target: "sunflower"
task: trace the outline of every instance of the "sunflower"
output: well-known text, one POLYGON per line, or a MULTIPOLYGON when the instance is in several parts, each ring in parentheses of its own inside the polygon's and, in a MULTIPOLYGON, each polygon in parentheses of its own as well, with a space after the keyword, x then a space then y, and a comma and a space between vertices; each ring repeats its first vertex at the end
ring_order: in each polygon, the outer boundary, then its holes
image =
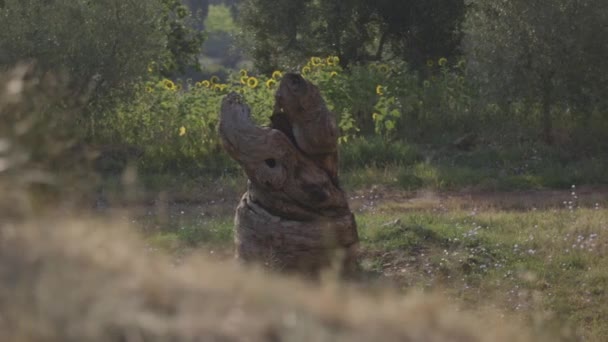
POLYGON ((336 65, 335 64, 334 60, 334 56, 330 56, 326 58, 326 61, 327 65, 332 66, 336 65))
POLYGON ((428 61, 427 59, 426 65, 429 67, 433 67, 434 65, 434 61, 429 59, 428 61))
POLYGON ((203 80, 201 83, 202 86, 208 88, 209 88, 212 83, 213 82, 211 82, 207 80, 203 80))
POLYGON ((247 70, 243 69, 242 68, 239 72, 241 77, 247 76, 248 74, 247 70))
POLYGON ((282 78, 283 74, 281 71, 277 70, 275 70, 272 74, 272 79, 276 80, 280 80, 278 79, 282 78))
POLYGON ((376 88, 376 94, 383 97, 384 93, 385 88, 381 85, 377 85, 376 88))
POLYGON ((323 64, 322 59, 318 57, 311 57, 310 61, 313 67, 321 66, 323 64))
POLYGON ((255 88, 257 87, 259 82, 258 82, 257 78, 253 77, 249 77, 247 80, 247 86, 251 88, 255 88))
POLYGON ((219 92, 219 91, 223 91, 225 87, 225 85, 219 84, 213 84, 212 89, 219 92))
POLYGON ((151 93, 155 90, 150 86, 146 86, 145 91, 149 93, 151 93))
POLYGON ((214 77, 213 75, 210 79, 210 83, 212 84, 215 84, 219 82, 220 81, 219 77, 214 75, 214 77))
POLYGON ((447 64, 447 59, 444 57, 443 57, 438 60, 438 64, 439 66, 443 66, 447 64))
POLYGON ((196 82, 195 85, 196 88, 200 88, 204 86, 203 85, 202 82, 196 82))
POLYGON ((307 74, 311 72, 311 68, 308 66, 304 66, 301 71, 302 71, 303 76, 304 75, 307 74))
POLYGON ((333 71, 330 73, 330 77, 333 77, 338 75, 339 74, 335 71, 333 71))
POLYGON ((243 75, 240 79, 240 83, 244 85, 246 85, 249 77, 246 74, 244 77, 243 75))
POLYGON ((186 133, 186 128, 183 126, 182 125, 179 129, 179 136, 184 136, 186 133))
POLYGON ((176 91, 176 86, 174 82, 168 79, 166 79, 163 81, 163 85, 164 85, 166 89, 174 91, 175 89, 176 91))
POLYGON ((332 57, 334 65, 338 65, 340 61, 340 58, 338 56, 334 56, 332 57))
POLYGON ((265 83, 267 88, 272 88, 276 83, 276 81, 272 78, 270 79, 268 79, 265 83))
POLYGON ((429 88, 430 86, 430 82, 427 80, 426 79, 423 83, 423 85, 425 88, 429 88))

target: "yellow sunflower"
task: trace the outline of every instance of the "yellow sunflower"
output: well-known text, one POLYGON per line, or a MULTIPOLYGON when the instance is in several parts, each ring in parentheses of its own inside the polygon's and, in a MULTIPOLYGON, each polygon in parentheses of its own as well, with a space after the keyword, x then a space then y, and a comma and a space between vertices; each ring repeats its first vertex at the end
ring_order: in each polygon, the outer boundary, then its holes
POLYGON ((255 88, 257 87, 259 82, 258 82, 257 78, 253 77, 249 77, 247 80, 247 86, 251 88, 255 88))
POLYGON ((196 82, 195 85, 196 88, 200 88, 204 86, 203 85, 202 82, 196 82))
POLYGON ((146 92, 151 93, 155 90, 151 87, 149 86, 148 86, 145 88, 146 92))
POLYGON ((183 126, 182 125, 179 129, 179 136, 184 136, 186 133, 186 128, 183 126))
POLYGON ((267 88, 272 88, 276 83, 276 81, 272 78, 270 79, 268 79, 265 83, 267 88))
POLYGON ((335 66, 336 65, 334 61, 334 56, 330 56, 326 58, 326 61, 327 65, 331 66, 335 66))
POLYGON ((163 81, 163 85, 164 85, 166 89, 174 91, 175 89, 176 91, 176 86, 174 82, 168 79, 166 79, 163 81))
POLYGON ((443 66, 447 64, 447 59, 443 57, 438 60, 438 64, 439 66, 443 66))
POLYGON ((376 88, 376 94, 380 96, 383 96, 384 94, 384 87, 381 85, 377 85, 376 88))
POLYGON ((321 66, 323 64, 322 59, 318 57, 311 57, 310 61, 313 67, 321 66))
POLYGON ((214 84, 212 87, 212 89, 219 92, 219 91, 223 91, 225 86, 226 85, 218 84, 214 84))
POLYGON ((330 77, 333 77, 338 75, 339 74, 335 71, 333 71, 330 73, 330 77))
POLYGON ((242 76, 240 79, 240 83, 244 85, 246 85, 249 77, 245 75, 246 76, 242 76))
POLYGON ((276 80, 280 80, 278 79, 282 78, 283 74, 281 71, 277 70, 275 70, 272 74, 272 79, 276 80))
POLYGON ((248 74, 247 70, 243 69, 242 68, 239 72, 241 77, 247 76, 248 74))
POLYGON ((204 87, 208 87, 206 88, 211 87, 209 86, 213 83, 207 80, 203 80, 201 83, 201 85, 204 87))
POLYGON ((215 84, 219 82, 220 78, 219 80, 219 77, 214 75, 214 77, 213 75, 210 79, 210 83, 212 84, 215 84))
POLYGON ((434 61, 429 59, 428 61, 427 59, 426 65, 429 67, 433 67, 434 65, 434 61))
POLYGON ((304 75, 307 74, 311 72, 311 68, 308 66, 304 66, 301 71, 302 71, 303 76, 304 75))

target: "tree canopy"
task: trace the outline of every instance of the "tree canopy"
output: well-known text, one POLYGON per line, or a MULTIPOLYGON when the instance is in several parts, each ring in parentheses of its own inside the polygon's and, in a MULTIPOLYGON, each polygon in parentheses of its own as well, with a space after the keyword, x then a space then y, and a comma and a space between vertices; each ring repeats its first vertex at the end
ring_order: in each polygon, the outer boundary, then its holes
POLYGON ((339 55, 343 67, 355 63, 392 58, 402 58, 408 60, 413 66, 422 66, 427 59, 436 59, 440 57, 449 57, 457 53, 460 40, 459 28, 465 12, 465 5, 463 0, 402 1, 394 0, 367 1, 363 0, 333 0, 323 1, 301 0, 243 0, 239 17, 245 40, 249 46, 249 50, 259 68, 269 70, 281 63, 291 63, 312 55, 339 55))

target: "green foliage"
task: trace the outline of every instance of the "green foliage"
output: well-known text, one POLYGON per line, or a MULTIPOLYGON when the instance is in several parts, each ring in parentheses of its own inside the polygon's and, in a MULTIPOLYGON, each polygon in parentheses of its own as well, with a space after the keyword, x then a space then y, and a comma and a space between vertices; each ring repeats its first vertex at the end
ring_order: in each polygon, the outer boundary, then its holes
POLYGON ((168 29, 167 38, 167 52, 158 61, 161 66, 160 70, 161 74, 167 77, 176 74, 183 74, 189 66, 200 69, 198 58, 204 39, 204 34, 195 29, 196 21, 189 9, 179 0, 162 0, 164 7, 164 12, 162 18, 163 26, 168 29))
POLYGON ((246 0, 242 3, 239 19, 241 28, 244 34, 244 42, 249 44, 249 51, 259 69, 266 72, 280 65, 293 65, 304 58, 313 55, 338 55, 343 66, 374 60, 382 60, 386 57, 396 56, 407 60, 417 67, 422 66, 427 59, 434 59, 444 56, 451 57, 456 51, 460 39, 459 26, 464 14, 464 1, 447 1, 443 0, 406 2, 393 0, 374 1, 356 0, 309 1, 275 0, 246 0))
POLYGON ((608 53, 608 28, 605 24, 608 20, 608 4, 601 0, 573 1, 569 0, 549 1, 495 1, 477 0, 472 2, 465 26, 464 51, 468 60, 470 73, 480 84, 481 98, 498 103, 505 110, 511 102, 523 101, 526 108, 540 107, 545 135, 550 141, 555 120, 574 120, 588 125, 590 118, 597 111, 605 113, 608 106, 604 92, 608 81, 608 62, 605 57, 608 53))
POLYGON ((0 10, 0 68, 8 68, 22 61, 35 60, 37 69, 43 72, 64 73, 69 76, 70 82, 67 87, 74 97, 81 98, 98 106, 104 106, 127 99, 133 88, 133 84, 148 76, 148 69, 152 67, 164 74, 171 74, 195 62, 201 44, 201 35, 192 33, 186 26, 190 12, 176 0, 130 1, 109 0, 105 1, 66 0, 44 1, 27 1, 7 0, 0 10))
POLYGON ((236 33, 237 29, 236 25, 233 20, 232 15, 229 8, 221 3, 217 5, 210 5, 208 15, 204 22, 204 27, 207 32, 225 32, 233 34, 236 33))

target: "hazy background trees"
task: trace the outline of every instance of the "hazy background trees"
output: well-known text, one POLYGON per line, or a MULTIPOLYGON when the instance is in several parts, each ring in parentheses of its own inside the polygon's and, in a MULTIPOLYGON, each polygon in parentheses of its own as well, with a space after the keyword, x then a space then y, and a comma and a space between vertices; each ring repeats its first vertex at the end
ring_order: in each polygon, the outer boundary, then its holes
POLYGON ((239 17, 242 33, 257 67, 264 70, 269 70, 285 63, 296 63, 307 56, 316 55, 335 55, 340 57, 343 67, 351 64, 390 59, 403 59, 418 67, 424 65, 426 60, 453 56, 457 53, 461 36, 460 25, 464 16, 465 4, 462 0, 402 1, 383 0, 374 2, 362 0, 295 1, 285 0, 274 1, 266 0, 243 0, 239 17))

